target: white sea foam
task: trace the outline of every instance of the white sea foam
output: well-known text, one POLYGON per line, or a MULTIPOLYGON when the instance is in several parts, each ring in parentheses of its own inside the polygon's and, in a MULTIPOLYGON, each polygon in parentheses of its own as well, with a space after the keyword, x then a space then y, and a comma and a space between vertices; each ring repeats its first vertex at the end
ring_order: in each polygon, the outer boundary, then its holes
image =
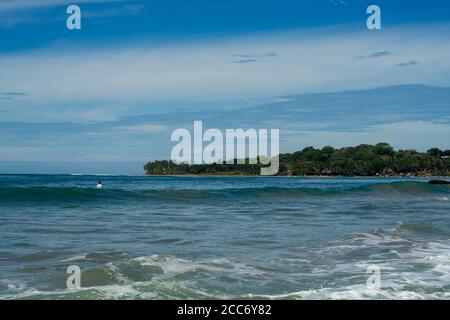
MULTIPOLYGON (((219 299, 351 299, 450 299, 450 293, 447 288, 450 284, 450 242, 445 240, 430 242, 413 241, 402 236, 403 225, 399 225, 396 232, 360 233, 342 240, 315 247, 299 247, 297 253, 285 253, 277 259, 271 259, 272 263, 283 270, 273 272, 266 263, 261 267, 242 263, 234 259, 205 259, 196 261, 171 255, 157 255, 143 256, 123 261, 107 263, 102 267, 116 283, 73 290, 63 290, 47 292, 24 287, 11 287, 10 295, 3 298, 56 298, 147 299, 175 299, 180 298, 219 299), (381 288, 376 290, 366 287, 367 268, 374 265, 381 268, 381 288), (259 290, 267 284, 273 282, 277 279, 289 283, 291 288, 298 284, 300 290, 285 291, 282 287, 278 288, 274 287, 270 293, 259 290), (127 276, 127 269, 131 265, 133 269, 142 267, 141 272, 152 272, 150 280, 136 281, 127 276), (239 286, 231 290, 225 290, 220 278, 227 278, 236 281, 249 283, 250 286, 239 286), (151 271, 148 266, 158 268, 160 272, 151 271), (310 288, 304 283, 311 283, 310 288), (385 248, 389 250, 379 250, 385 248)), ((78 259, 86 259, 84 255, 69 258, 69 262, 78 259)))
POLYGON ((61 262, 68 262, 77 261, 86 260, 87 258, 87 254, 84 254, 75 256, 65 259, 61 260, 61 262))
POLYGON ((215 259, 208 261, 201 261, 195 262, 168 255, 153 255, 151 256, 145 256, 136 258, 131 260, 139 263, 144 266, 154 266, 160 268, 164 273, 168 275, 181 274, 189 272, 194 272, 202 270, 206 271, 228 273, 244 274, 248 275, 253 274, 251 275, 261 274, 261 272, 255 268, 245 264, 232 262, 226 259, 215 259))
POLYGON ((17 280, 5 279, 0 279, 0 284, 8 289, 8 291, 21 291, 25 290, 27 286, 25 282, 17 280))

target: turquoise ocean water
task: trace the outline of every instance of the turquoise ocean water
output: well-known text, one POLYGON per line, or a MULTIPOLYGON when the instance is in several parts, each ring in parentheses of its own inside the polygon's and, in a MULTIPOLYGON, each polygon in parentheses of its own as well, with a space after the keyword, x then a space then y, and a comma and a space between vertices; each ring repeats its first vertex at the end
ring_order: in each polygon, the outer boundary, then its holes
POLYGON ((289 299, 419 299, 450 298, 450 186, 428 185, 425 179, 313 179, 265 177, 155 177, 36 175, 0 175, 0 299, 218 299, 237 298, 289 299), (67 268, 76 264, 81 270, 81 289, 66 289, 67 268), (374 266, 380 270, 380 289, 367 288, 368 270, 374 266), (103 180, 104 190, 95 190, 97 180, 103 180))

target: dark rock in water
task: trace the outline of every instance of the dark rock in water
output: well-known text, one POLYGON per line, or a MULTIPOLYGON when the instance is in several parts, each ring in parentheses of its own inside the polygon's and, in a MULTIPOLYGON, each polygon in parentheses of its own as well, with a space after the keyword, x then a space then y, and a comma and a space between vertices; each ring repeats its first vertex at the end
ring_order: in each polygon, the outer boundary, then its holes
POLYGON ((427 183, 431 184, 444 185, 450 184, 450 181, 440 180, 431 180, 427 183))

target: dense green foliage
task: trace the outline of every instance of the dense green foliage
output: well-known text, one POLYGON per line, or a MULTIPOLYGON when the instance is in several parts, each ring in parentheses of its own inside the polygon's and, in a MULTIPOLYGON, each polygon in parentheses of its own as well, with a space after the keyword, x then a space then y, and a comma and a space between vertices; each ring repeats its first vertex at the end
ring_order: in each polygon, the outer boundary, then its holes
MULTIPOLYGON (((450 176, 450 150, 443 151, 436 148, 430 149, 425 153, 421 153, 414 150, 403 150, 395 151, 388 143, 380 143, 375 145, 369 145, 365 144, 354 147, 347 147, 338 149, 328 146, 321 149, 309 147, 291 154, 281 154, 279 175, 335 176, 398 176, 402 175, 427 176, 450 176)), ((183 175, 187 174, 200 175, 259 175, 261 165, 237 164, 232 165, 224 164, 203 164, 199 165, 177 164, 171 161, 164 161, 148 162, 144 167, 148 175, 183 175)))

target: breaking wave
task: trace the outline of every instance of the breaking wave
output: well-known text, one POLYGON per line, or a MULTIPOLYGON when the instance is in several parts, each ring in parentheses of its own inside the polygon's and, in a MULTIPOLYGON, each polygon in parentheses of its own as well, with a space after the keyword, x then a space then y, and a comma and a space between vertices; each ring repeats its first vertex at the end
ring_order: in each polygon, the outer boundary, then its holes
POLYGON ((317 187, 252 187, 213 189, 152 189, 142 190, 108 189, 99 190, 92 188, 66 187, 20 187, 0 188, 0 201, 48 201, 82 201, 80 202, 103 200, 115 201, 120 200, 126 201, 131 200, 141 201, 150 200, 171 200, 175 201, 230 198, 240 197, 249 198, 280 198, 327 197, 359 194, 360 195, 399 197, 405 196, 412 197, 435 196, 442 201, 446 201, 450 192, 450 185, 431 185, 425 182, 405 181, 403 182, 375 183, 356 187, 338 187, 321 188, 317 187))

